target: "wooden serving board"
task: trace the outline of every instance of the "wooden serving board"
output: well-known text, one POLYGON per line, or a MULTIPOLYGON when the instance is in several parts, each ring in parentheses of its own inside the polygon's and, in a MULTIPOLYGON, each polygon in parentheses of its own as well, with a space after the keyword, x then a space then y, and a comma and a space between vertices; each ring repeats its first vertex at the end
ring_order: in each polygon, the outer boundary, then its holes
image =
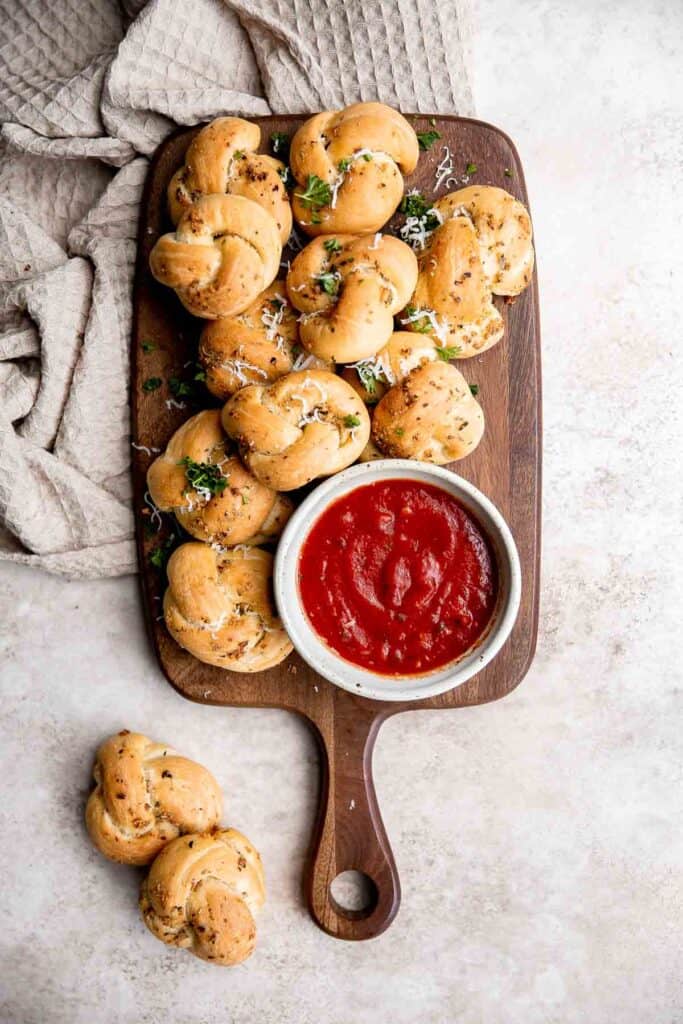
MULTIPOLYGON (((170 683, 185 697, 205 704, 283 708, 301 714, 311 725, 320 743, 322 772, 320 803, 304 883, 310 912, 321 928, 339 939, 366 939, 382 934, 396 915, 400 901, 399 879, 375 795, 372 777, 372 751, 381 723, 395 713, 426 708, 452 709, 501 699, 522 681, 534 654, 537 630, 540 529, 541 443, 540 339, 536 275, 531 285, 514 303, 499 302, 507 325, 504 340, 484 355, 457 363, 469 382, 479 384, 479 399, 486 416, 486 433, 475 453, 451 467, 490 497, 508 520, 518 547, 523 575, 521 609, 511 637, 494 661, 470 681, 440 696, 413 703, 378 702, 354 696, 323 680, 294 653, 282 665, 261 674, 236 674, 200 663, 172 640, 160 617, 165 575, 150 564, 150 554, 173 534, 172 517, 167 516, 159 533, 150 530, 150 514, 144 501, 146 471, 154 455, 133 449, 133 477, 141 583, 148 627, 160 665, 170 683), (330 892, 331 881, 340 873, 352 868, 367 874, 374 884, 375 897, 364 911, 350 912, 337 905, 330 892)), ((132 435, 134 443, 162 450, 177 427, 197 409, 217 404, 200 382, 196 400, 181 397, 185 409, 167 405, 170 379, 192 380, 201 322, 187 315, 172 291, 154 282, 148 268, 149 253, 159 235, 169 229, 166 208, 166 184, 180 164, 197 128, 180 130, 162 143, 151 164, 142 205, 134 295, 134 323, 132 343, 132 435), (145 391, 142 384, 153 376, 164 381, 157 390, 145 391)), ((435 127, 443 137, 421 156, 417 170, 405 183, 434 197, 435 168, 442 158, 442 145, 450 146, 456 175, 462 179, 470 162, 478 167, 470 182, 501 186, 529 205, 519 156, 507 135, 480 121, 444 116, 407 115, 419 132, 435 127)), ((263 152, 273 131, 292 133, 304 118, 275 116, 258 119, 263 131, 263 152)), ((442 186, 439 195, 461 186, 442 186)), ((398 214, 388 230, 404 221, 398 214)))

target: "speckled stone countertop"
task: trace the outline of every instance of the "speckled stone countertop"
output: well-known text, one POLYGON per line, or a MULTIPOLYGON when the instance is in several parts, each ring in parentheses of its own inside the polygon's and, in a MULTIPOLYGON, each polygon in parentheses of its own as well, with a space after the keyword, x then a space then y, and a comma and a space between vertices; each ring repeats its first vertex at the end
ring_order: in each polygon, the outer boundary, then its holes
POLYGON ((375 756, 377 790, 405 890, 398 919, 386 934, 371 944, 345 944, 326 937, 310 920, 300 898, 300 875, 316 801, 318 756, 301 722, 282 712, 206 708, 186 703, 162 680, 144 634, 135 578, 76 585, 20 568, 2 569, 2 861, 3 907, 0 1021, 15 1024, 366 1024, 671 1024, 682 1020, 683 858, 681 763, 681 659, 672 652, 681 624, 683 388, 680 354, 681 217, 683 9, 677 4, 513 2, 475 0, 475 92, 480 117, 498 124, 516 140, 525 167, 536 229, 544 346, 545 440, 543 597, 538 656, 524 684, 505 701, 480 708, 397 717, 383 726, 375 756), (269 888, 256 955, 239 970, 220 970, 158 943, 142 926, 135 906, 139 872, 106 863, 92 851, 80 824, 94 747, 105 735, 124 726, 149 732, 206 763, 225 788, 227 821, 246 831, 264 855, 269 888))

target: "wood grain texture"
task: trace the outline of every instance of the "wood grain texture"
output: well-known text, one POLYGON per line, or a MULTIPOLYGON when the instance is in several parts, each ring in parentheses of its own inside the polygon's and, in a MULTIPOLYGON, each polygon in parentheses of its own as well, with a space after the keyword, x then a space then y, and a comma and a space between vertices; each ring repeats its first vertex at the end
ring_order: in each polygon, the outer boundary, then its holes
MULTIPOLYGON (((146 471, 153 457, 140 449, 133 449, 133 477, 141 583, 148 629, 161 667, 170 683, 186 698, 208 704, 283 708, 303 715, 313 727, 321 747, 322 773, 321 800, 305 880, 306 895, 313 918, 329 934, 344 939, 366 939, 380 934, 392 922, 400 903, 399 880, 372 783, 372 749, 381 724, 390 715, 409 710, 463 707, 502 698, 519 684, 533 659, 537 634, 540 543, 541 445, 540 336, 536 274, 530 286, 513 304, 497 300, 507 326, 503 341, 483 355, 457 363, 469 382, 477 384, 486 419, 485 437, 474 453, 451 467, 491 497, 508 521, 518 546, 522 569, 522 597, 519 615, 509 641, 492 663, 470 681, 443 695, 413 703, 383 703, 353 696, 324 681, 295 654, 279 667, 256 675, 236 674, 200 663, 171 640, 160 617, 164 577, 149 564, 150 552, 173 532, 169 516, 158 534, 149 529, 149 511, 144 502, 146 471), (378 899, 364 912, 344 912, 330 896, 330 883, 342 870, 363 870, 375 883, 378 899)), ((193 412, 216 403, 200 384, 196 401, 183 398, 185 409, 170 405, 169 378, 191 379, 201 322, 189 317, 171 291, 154 282, 148 268, 149 252, 159 235, 170 228, 166 212, 166 186, 197 129, 184 129, 169 137, 158 149, 151 165, 142 206, 135 282, 132 351, 132 434, 134 443, 162 450, 175 429, 193 412), (145 392, 141 385, 152 376, 164 381, 158 390, 145 392), (154 350, 143 352, 142 342, 152 342, 154 350)), ((435 119, 443 138, 421 157, 417 171, 405 182, 431 196, 443 144, 450 146, 459 178, 471 161, 479 168, 471 183, 500 185, 528 205, 521 163, 512 142, 496 128, 478 121, 442 116, 435 119)), ((265 152, 271 131, 292 132, 304 118, 275 116, 261 119, 265 152)), ((419 132, 434 126, 427 115, 408 115, 419 132)), ((441 195, 459 186, 441 187, 441 195)))

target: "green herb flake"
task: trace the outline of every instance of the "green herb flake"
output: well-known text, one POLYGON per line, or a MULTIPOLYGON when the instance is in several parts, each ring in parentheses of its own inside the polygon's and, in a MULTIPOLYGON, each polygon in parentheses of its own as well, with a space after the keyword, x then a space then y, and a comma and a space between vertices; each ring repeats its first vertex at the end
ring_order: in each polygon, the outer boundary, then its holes
POLYGON ((325 249, 328 253, 336 253, 341 251, 342 247, 336 238, 329 238, 324 241, 323 245, 325 249))
POLYGON ((512 177, 512 173, 511 169, 506 167, 504 170, 504 175, 509 178, 511 178, 512 177))
POLYGON ((479 385, 477 384, 470 384, 469 386, 471 394, 476 397, 479 393, 479 385))
POLYGON ((193 489, 201 491, 208 491, 212 496, 221 495, 228 483, 228 478, 222 474, 220 467, 211 463, 196 462, 186 455, 177 465, 185 467, 186 479, 193 489))
POLYGON ((142 385, 143 391, 148 392, 152 392, 157 390, 161 387, 162 383, 162 379, 158 377, 149 377, 142 385))
POLYGON ((242 505, 245 506, 249 504, 250 500, 248 496, 244 491, 241 495, 241 497, 242 505))
POLYGON ((149 556, 149 562, 155 568, 160 571, 164 571, 172 550, 176 538, 172 535, 152 550, 149 556))
POLYGON ((426 231, 431 231, 440 225, 441 222, 435 213, 431 212, 432 208, 429 202, 422 193, 416 192, 405 194, 399 207, 400 212, 406 215, 406 217, 415 217, 419 220, 423 220, 423 226, 426 231))
POLYGON ((288 153, 290 144, 290 139, 288 134, 283 132, 273 132, 270 136, 271 150, 276 155, 284 154, 288 153))
POLYGON ((427 152, 437 140, 442 138, 441 133, 437 130, 433 129, 420 133, 421 132, 416 133, 420 149, 427 152))
POLYGON ((478 170, 477 165, 471 162, 466 165, 465 174, 469 176, 476 174, 478 170))
POLYGON ((315 281, 327 295, 334 297, 338 294, 340 283, 339 275, 334 273, 328 272, 316 276, 315 281))
POLYGON ((437 346, 436 351, 437 357, 443 361, 448 362, 458 356, 461 350, 459 346, 437 346))
POLYGON ((346 415, 344 418, 344 426, 350 429, 360 426, 360 418, 355 415, 346 415))
POLYGON ((148 354, 153 351, 156 350, 156 346, 153 342, 149 341, 143 341, 141 344, 141 348, 144 353, 148 354))
POLYGON ((403 436, 405 432, 404 428, 400 427, 396 427, 394 431, 395 435, 399 437, 403 436))
MULTIPOLYGON (((425 334, 432 332, 433 326, 429 317, 425 315, 416 320, 409 320, 409 328, 416 332, 425 334)), ((405 308, 406 317, 408 318, 412 317, 419 312, 417 308, 413 306, 409 306, 405 308)))
POLYGON ((343 173, 347 172, 351 165, 351 158, 342 158, 338 163, 338 170, 343 173))
MULTIPOLYGON (((317 210, 330 204, 332 197, 332 191, 330 185, 314 174, 308 176, 306 187, 304 192, 296 192, 294 195, 300 199, 305 208, 313 210, 317 210)), ((312 217, 312 223, 320 223, 320 219, 316 220, 312 217)))
POLYGON ((169 389, 172 395, 176 398, 191 397, 194 392, 193 385, 189 382, 183 381, 176 377, 171 377, 168 382, 169 389))
POLYGON ((367 162, 371 162, 373 159, 373 155, 370 153, 364 153, 363 155, 363 159, 367 162))

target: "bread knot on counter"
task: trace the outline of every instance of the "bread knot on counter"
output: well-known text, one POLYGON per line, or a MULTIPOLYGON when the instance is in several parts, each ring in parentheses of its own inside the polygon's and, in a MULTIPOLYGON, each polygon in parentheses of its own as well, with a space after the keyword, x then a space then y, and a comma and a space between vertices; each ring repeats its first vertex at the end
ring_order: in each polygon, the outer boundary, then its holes
POLYGON ((293 215, 307 234, 314 235, 335 232, 359 234, 378 231, 394 213, 403 196, 403 174, 411 174, 417 165, 419 154, 418 140, 414 129, 400 113, 380 102, 356 103, 342 110, 322 112, 312 117, 297 130, 290 147, 290 166, 297 183, 292 196, 293 215))
POLYGON ((148 864, 166 843, 185 833, 212 829, 218 823, 222 808, 222 796, 217 781, 203 766, 178 754, 171 748, 126 730, 111 737, 99 747, 93 771, 96 787, 89 797, 86 808, 86 826, 97 849, 111 860, 136 865, 148 864))
POLYGON ((219 117, 200 130, 188 148, 183 166, 173 175, 168 187, 168 203, 172 223, 177 224, 184 212, 202 195, 225 194, 238 195, 254 201, 273 217, 277 225, 282 245, 286 243, 292 229, 292 212, 283 178, 285 166, 282 162, 268 155, 256 153, 261 141, 261 130, 258 125, 237 117, 219 117))
POLYGON ((150 269, 155 279, 175 290, 181 302, 193 315, 208 319, 235 315, 246 310, 275 279, 279 269, 282 247, 276 222, 270 214, 250 199, 237 195, 209 195, 199 197, 180 218, 175 232, 161 235, 150 254, 150 269))
POLYGON ((289 300, 302 314, 299 320, 300 340, 305 349, 319 357, 339 363, 350 363, 372 356, 387 343, 394 329, 394 317, 408 302, 417 282, 418 266, 416 256, 409 246, 392 236, 378 234, 359 237, 343 235, 316 238, 297 255, 288 274, 286 283, 289 300))
POLYGON ((402 380, 415 368, 425 363, 435 361, 443 351, 432 336, 408 331, 396 331, 391 336, 386 345, 375 355, 345 367, 341 375, 356 391, 367 405, 376 405, 391 387, 402 380))
POLYGON ((152 933, 164 943, 185 949, 202 959, 221 965, 230 966, 242 962, 252 954, 256 941, 256 916, 265 901, 265 880, 260 856, 248 839, 235 829, 223 829, 204 835, 187 836, 170 843, 156 859, 141 887, 139 906, 145 923, 152 933))
POLYGON ((416 459, 440 465, 463 458, 476 448, 484 432, 484 415, 465 378, 452 364, 438 360, 420 366, 410 372, 404 380, 390 389, 376 407, 372 423, 372 441, 388 457, 416 459))
POLYGON ((254 476, 268 486, 285 491, 296 489, 319 477, 332 475, 353 463, 366 444, 370 431, 370 421, 365 405, 349 384, 332 373, 321 370, 292 372, 268 387, 255 385, 243 389, 226 402, 221 419, 228 435, 238 442, 242 459, 254 476))
POLYGON ((291 501, 257 480, 243 465, 222 429, 220 410, 205 410, 190 418, 174 433, 165 450, 150 466, 147 475, 147 483, 151 499, 161 511, 174 513, 178 521, 188 533, 201 540, 225 546, 247 543, 256 544, 272 540, 280 534, 292 511, 291 501))
POLYGON ((272 596, 272 555, 257 547, 241 546, 225 550, 197 542, 188 542, 173 551, 167 566, 168 586, 164 598, 163 610, 167 628, 177 643, 201 661, 235 672, 257 672, 272 667, 282 661, 292 651, 292 645, 275 611, 272 596))
POLYGON ((489 186, 470 186, 435 201, 434 206, 442 222, 431 234, 424 248, 418 255, 419 275, 415 292, 400 321, 408 329, 432 333, 443 347, 452 348, 455 358, 470 358, 490 348, 502 338, 504 331, 503 319, 493 302, 493 294, 511 296, 519 294, 529 283, 534 263, 531 222, 525 207, 505 190, 489 186))
POLYGON ((292 369, 294 357, 293 349, 298 341, 297 314, 288 299, 284 280, 276 280, 243 312, 235 316, 221 318, 207 324, 201 334, 199 344, 199 360, 206 372, 206 386, 212 393, 223 400, 250 383, 270 383, 292 369))

